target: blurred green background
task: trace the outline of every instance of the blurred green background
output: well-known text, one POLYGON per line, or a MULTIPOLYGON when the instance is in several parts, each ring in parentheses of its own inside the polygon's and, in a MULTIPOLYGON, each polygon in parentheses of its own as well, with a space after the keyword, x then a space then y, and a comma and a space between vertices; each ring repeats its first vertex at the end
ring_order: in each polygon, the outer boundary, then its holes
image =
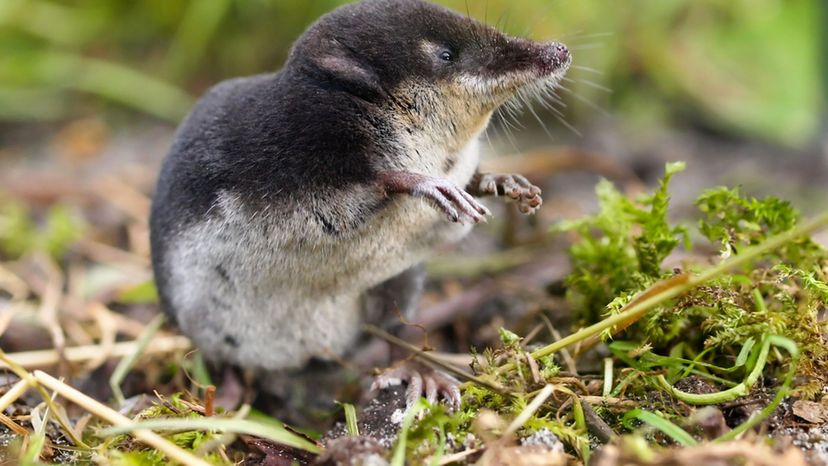
MULTIPOLYGON (((560 96, 566 103, 566 120, 578 127, 609 113, 630 133, 656 132, 665 127, 690 126, 725 135, 801 147, 812 144, 825 128, 828 9, 824 0, 448 0, 441 2, 513 33, 540 39, 561 39, 573 48, 576 67, 560 96)), ((317 17, 345 1, 337 0, 0 0, 0 119, 6 122, 59 121, 104 113, 122 124, 147 117, 175 123, 184 115, 198 95, 215 82, 229 77, 279 69, 293 40, 317 17)))

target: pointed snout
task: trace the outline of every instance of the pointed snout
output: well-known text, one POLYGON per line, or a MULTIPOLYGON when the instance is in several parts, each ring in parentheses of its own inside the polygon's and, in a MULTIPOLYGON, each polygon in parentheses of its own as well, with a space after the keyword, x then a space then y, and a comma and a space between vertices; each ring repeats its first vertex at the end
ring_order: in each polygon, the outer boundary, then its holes
POLYGON ((567 46, 559 42, 540 43, 520 38, 513 38, 506 42, 507 46, 503 48, 495 69, 499 69, 503 71, 533 71, 541 77, 565 73, 572 62, 572 56, 567 46))
POLYGON ((543 49, 542 58, 544 71, 548 73, 552 73, 564 70, 571 64, 572 56, 567 46, 558 42, 553 42, 549 43, 543 44, 543 49))
POLYGON ((571 55, 567 46, 561 43, 555 42, 549 45, 552 50, 552 54, 554 59, 563 65, 571 61, 571 55))

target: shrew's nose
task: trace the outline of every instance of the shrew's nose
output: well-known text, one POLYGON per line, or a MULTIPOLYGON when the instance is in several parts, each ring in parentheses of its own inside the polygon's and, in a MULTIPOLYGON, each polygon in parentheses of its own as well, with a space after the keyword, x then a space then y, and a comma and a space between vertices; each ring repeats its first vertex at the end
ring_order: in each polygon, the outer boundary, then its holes
POLYGON ((555 43, 552 45, 553 55, 554 58, 561 63, 566 63, 570 58, 570 53, 568 48, 563 44, 559 43, 555 43))

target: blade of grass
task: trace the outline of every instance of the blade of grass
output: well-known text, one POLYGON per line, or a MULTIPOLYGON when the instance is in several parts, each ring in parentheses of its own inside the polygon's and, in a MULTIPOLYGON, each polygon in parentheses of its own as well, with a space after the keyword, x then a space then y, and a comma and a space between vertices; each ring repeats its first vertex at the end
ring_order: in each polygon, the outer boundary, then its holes
POLYGON ((350 436, 355 436, 355 437, 360 435, 359 430, 357 417, 356 410, 353 404, 347 403, 341 403, 342 407, 343 406, 346 423, 346 428, 350 436))
POLYGON ((218 418, 214 416, 210 418, 184 418, 152 419, 120 425, 104 429, 100 432, 101 436, 116 435, 143 430, 162 431, 200 431, 204 430, 252 435, 274 441, 274 442, 316 454, 323 450, 317 445, 291 432, 283 427, 279 427, 274 424, 264 424, 244 419, 218 418))
POLYGON ((441 462, 445 455, 446 439, 445 424, 441 423, 439 427, 438 438, 438 443, 437 448, 434 454, 433 454, 429 463, 430 466, 438 466, 441 462))
POLYGON ((394 449, 390 466, 405 466, 405 456, 407 440, 407 437, 415 418, 418 416, 421 411, 428 408, 425 401, 421 398, 413 405, 408 408, 405 414, 398 436, 397 442, 394 449))
POLYGON ((34 55, 23 54, 5 61, 0 69, 0 76, 17 67, 24 67, 31 82, 26 84, 30 87, 39 86, 50 90, 71 89, 92 94, 171 122, 178 122, 187 112, 193 102, 192 98, 182 90, 168 83, 121 64, 63 52, 41 51, 34 55))
POLYGON ((25 449, 19 458, 21 466, 40 466, 43 464, 39 460, 41 453, 42 453, 46 443, 46 435, 44 431, 37 434, 28 436, 28 442, 25 449))
MULTIPOLYGON (((700 405, 705 405, 718 404, 733 400, 747 394, 761 375, 766 364, 769 351, 772 343, 780 341, 782 345, 787 345, 784 341, 777 338, 781 338, 788 341, 793 344, 798 358, 798 353, 793 342, 783 337, 770 336, 766 336, 758 350, 756 361, 752 369, 746 376, 743 382, 727 390, 706 394, 698 394, 685 392, 677 389, 669 383, 663 375, 659 375, 656 379, 661 387, 672 396, 689 404, 700 405)), ((796 368, 796 361, 792 358, 792 367, 796 368)))
POLYGON ((626 413, 623 419, 624 426, 633 431, 634 427, 630 422, 635 419, 647 424, 665 434, 684 447, 691 447, 699 443, 688 433, 684 429, 654 413, 637 408, 626 413))
POLYGON ((120 385, 123 381, 138 359, 143 353, 152 338, 162 326, 166 319, 164 314, 158 314, 147 326, 136 341, 132 352, 120 361, 113 372, 109 380, 109 384, 115 398, 119 406, 122 406, 125 401, 120 385))
POLYGON ((783 384, 772 402, 759 413, 755 415, 729 432, 716 439, 715 442, 726 442, 735 439, 769 417, 773 412, 789 394, 791 389, 798 365, 800 354, 799 350, 795 342, 785 337, 777 336, 770 336, 769 339, 771 344, 785 349, 791 356, 791 362, 783 384))

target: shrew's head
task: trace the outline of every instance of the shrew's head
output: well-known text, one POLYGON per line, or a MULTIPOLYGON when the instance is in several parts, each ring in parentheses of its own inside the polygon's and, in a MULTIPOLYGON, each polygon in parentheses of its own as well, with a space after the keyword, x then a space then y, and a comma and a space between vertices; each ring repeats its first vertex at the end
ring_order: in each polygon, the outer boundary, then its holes
POLYGON ((368 0, 340 8, 320 19, 296 42, 287 67, 311 74, 331 86, 378 103, 390 103, 417 116, 413 121, 424 123, 449 120, 470 131, 485 123, 496 108, 519 93, 530 91, 540 92, 553 88, 569 68, 572 60, 569 50, 561 43, 540 43, 508 36, 476 20, 422 0, 368 0))

